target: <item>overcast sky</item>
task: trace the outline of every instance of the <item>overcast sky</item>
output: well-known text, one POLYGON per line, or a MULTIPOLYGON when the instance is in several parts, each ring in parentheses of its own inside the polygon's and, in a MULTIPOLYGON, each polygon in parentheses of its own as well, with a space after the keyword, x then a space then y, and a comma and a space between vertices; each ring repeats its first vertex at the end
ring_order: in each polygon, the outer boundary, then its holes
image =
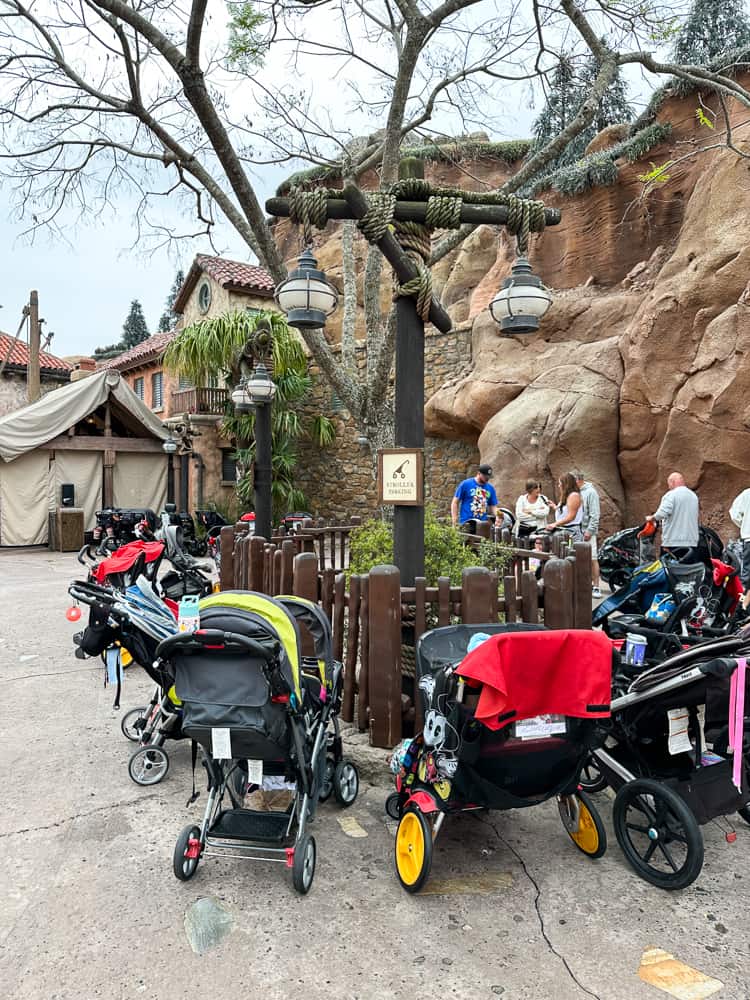
MULTIPOLYGON (((187 271, 196 253, 214 253, 206 237, 180 240, 179 246, 146 253, 142 243, 135 247, 136 233, 134 222, 135 200, 117 199, 117 211, 65 228, 65 240, 36 231, 32 241, 22 235, 29 222, 15 217, 12 191, 5 185, 0 192, 0 244, 3 248, 0 290, 0 329, 15 335, 30 289, 39 291, 40 314, 46 321, 43 333, 55 332, 49 350, 59 356, 90 353, 95 347, 118 342, 132 299, 140 299, 150 331, 155 331, 178 266, 187 271)), ((493 95, 494 128, 489 129, 492 138, 527 137, 539 108, 532 108, 529 88, 506 85, 502 92, 504 104, 493 95)), ((342 88, 346 77, 314 72, 304 82, 318 108, 335 109, 342 106, 342 88)), ((225 257, 249 260, 247 247, 228 224, 220 224, 214 233, 218 249, 225 257)), ((259 168, 253 178, 261 204, 273 192, 280 179, 293 171, 292 167, 259 168)), ((290 73, 289 66, 278 61, 267 60, 265 72, 278 78, 290 73)), ((195 226, 191 218, 179 218, 177 206, 168 210, 170 223, 179 222, 187 233, 195 226)), ((325 38, 325 10, 320 10, 316 19, 325 38)), ((635 79, 635 91, 647 92, 649 88, 635 79)), ((233 102, 243 100, 242 92, 234 91, 233 102)), ((438 121, 435 127, 453 131, 438 121)), ((295 80, 302 82, 298 65, 295 80)))

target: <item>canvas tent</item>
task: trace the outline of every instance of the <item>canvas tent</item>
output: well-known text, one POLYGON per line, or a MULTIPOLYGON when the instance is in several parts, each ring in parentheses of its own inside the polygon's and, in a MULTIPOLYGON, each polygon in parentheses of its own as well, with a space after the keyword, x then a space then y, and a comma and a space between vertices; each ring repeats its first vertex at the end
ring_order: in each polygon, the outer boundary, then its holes
POLYGON ((167 458, 161 446, 170 433, 155 414, 140 400, 118 373, 107 369, 48 393, 35 403, 0 418, 0 546, 35 545, 47 542, 49 514, 61 504, 61 484, 74 484, 76 506, 84 508, 85 529, 93 528, 96 510, 104 506, 142 506, 160 510, 167 497, 167 458))

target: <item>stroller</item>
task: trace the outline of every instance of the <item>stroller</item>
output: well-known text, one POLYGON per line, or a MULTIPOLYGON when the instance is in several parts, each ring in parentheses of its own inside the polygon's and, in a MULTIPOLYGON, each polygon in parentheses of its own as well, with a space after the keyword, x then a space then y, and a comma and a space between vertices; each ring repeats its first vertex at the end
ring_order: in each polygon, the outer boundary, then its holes
POLYGON ((449 625, 423 634, 416 648, 417 681, 425 706, 424 732, 398 746, 391 760, 397 790, 386 802, 386 812, 399 821, 395 846, 395 863, 399 882, 409 892, 418 892, 430 874, 434 842, 447 814, 486 808, 503 810, 531 806, 556 796, 563 825, 576 846, 589 857, 598 858, 606 851, 606 833, 594 804, 579 788, 580 769, 597 741, 599 720, 608 718, 611 682, 612 644, 600 633, 588 631, 548 631, 538 625, 449 625), (466 655, 474 635, 485 634, 485 641, 466 655))
POLYGON ((90 607, 89 622, 85 630, 74 637, 78 656, 101 656, 105 664, 105 682, 109 680, 117 684, 115 707, 119 708, 122 671, 126 656, 139 663, 155 685, 150 704, 128 710, 121 719, 121 731, 126 738, 139 744, 128 761, 128 772, 132 781, 141 786, 153 785, 163 780, 169 770, 170 760, 163 744, 168 740, 181 739, 181 706, 174 690, 172 679, 157 656, 158 642, 177 631, 177 606, 172 602, 168 605, 160 600, 146 578, 142 576, 122 593, 89 581, 76 581, 69 586, 71 596, 90 607))
MULTIPOLYGON (((745 730, 745 699, 750 695, 744 657, 750 650, 750 636, 731 636, 684 650, 650 669, 637 671, 623 663, 617 672, 606 741, 594 751, 592 766, 600 771, 600 788, 609 783, 616 792, 612 811, 615 834, 625 857, 640 877, 660 888, 673 890, 687 887, 700 875, 705 850, 699 826, 737 810, 749 823, 748 742, 745 730)), ((589 768, 587 779, 595 777, 589 768)))
MULTIPOLYGON (((654 532, 649 530, 648 522, 639 526, 624 529, 605 539, 599 547, 599 563, 601 576, 609 585, 613 592, 625 587, 638 568, 655 560, 657 555, 652 536, 654 532)), ((699 528, 699 539, 695 553, 698 561, 709 567, 712 560, 722 558, 723 546, 720 538, 714 530, 702 524, 699 528)))
POLYGON ((291 869, 294 888, 303 895, 309 891, 314 877, 317 846, 307 827, 314 817, 318 801, 333 792, 338 803, 346 808, 356 800, 359 784, 356 767, 343 758, 338 722, 342 691, 342 665, 333 659, 330 626, 323 612, 313 603, 290 597, 271 598, 257 593, 227 591, 202 600, 200 630, 164 639, 156 652, 171 665, 183 710, 182 732, 203 748, 203 763, 208 775, 208 797, 201 825, 186 825, 176 843, 173 861, 174 876, 183 881, 192 878, 202 857, 222 855, 281 862, 291 869), (241 800, 247 788, 263 787, 267 781, 293 783, 294 795, 288 810, 262 811, 243 808, 241 800), (301 654, 300 625, 304 626, 314 642, 315 656, 306 661, 301 654), (232 807, 224 808, 225 793, 232 807))

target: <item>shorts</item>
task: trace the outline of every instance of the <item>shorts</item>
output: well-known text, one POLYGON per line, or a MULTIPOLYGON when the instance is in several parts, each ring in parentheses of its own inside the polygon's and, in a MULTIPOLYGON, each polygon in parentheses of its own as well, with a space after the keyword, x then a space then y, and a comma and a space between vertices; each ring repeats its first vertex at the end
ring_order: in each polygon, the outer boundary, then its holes
POLYGON ((596 561, 598 557, 598 550, 597 535, 593 535, 588 539, 588 543, 591 547, 591 555, 592 561, 596 561))
POLYGON ((750 539, 742 539, 740 579, 745 589, 750 588, 750 539))

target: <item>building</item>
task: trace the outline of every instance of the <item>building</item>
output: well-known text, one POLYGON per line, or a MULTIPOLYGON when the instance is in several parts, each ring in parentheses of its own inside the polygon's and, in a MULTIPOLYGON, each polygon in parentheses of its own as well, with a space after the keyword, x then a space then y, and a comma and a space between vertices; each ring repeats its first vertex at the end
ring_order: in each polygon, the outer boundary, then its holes
POLYGON ((181 447, 173 459, 168 492, 181 509, 192 511, 210 502, 225 502, 233 496, 236 483, 236 470, 233 458, 234 444, 221 435, 220 426, 231 389, 217 384, 196 386, 187 378, 167 372, 163 364, 164 352, 177 331, 202 320, 236 309, 267 310, 273 306, 274 284, 269 273, 262 268, 251 264, 203 255, 197 255, 175 300, 173 310, 179 317, 175 331, 156 334, 108 362, 106 368, 118 371, 140 399, 162 420, 174 428, 181 447))
MULTIPOLYGON (((29 348, 26 343, 0 331, 0 416, 10 413, 28 404, 27 385, 27 377, 29 358, 29 348)), ((41 350, 40 355, 40 386, 42 395, 69 382, 73 365, 67 361, 41 350)))

